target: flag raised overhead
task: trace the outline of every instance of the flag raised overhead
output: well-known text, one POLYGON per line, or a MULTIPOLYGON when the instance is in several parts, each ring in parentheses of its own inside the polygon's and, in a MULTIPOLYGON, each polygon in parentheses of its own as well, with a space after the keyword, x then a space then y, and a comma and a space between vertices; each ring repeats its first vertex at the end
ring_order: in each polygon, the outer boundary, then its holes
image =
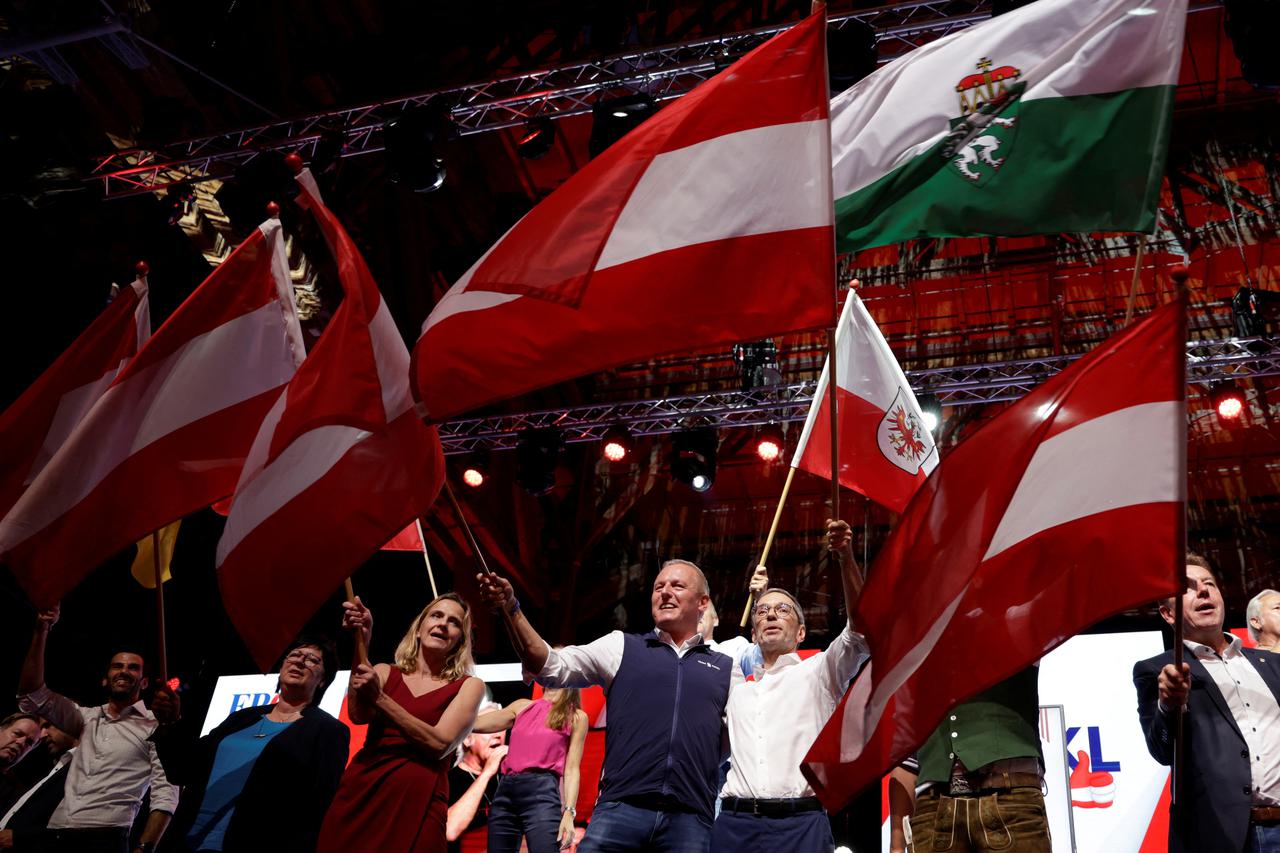
POLYGON ((409 522, 427 510, 443 486, 444 458, 437 431, 416 415, 409 386, 409 352, 357 247, 335 217, 320 201, 307 172, 303 172, 304 204, 312 211, 335 258, 344 297, 316 345, 263 422, 240 477, 217 553, 218 576, 225 608, 258 664, 266 670, 341 582, 409 522))
POLYGON ((1111 614, 1174 593, 1181 568, 1185 498, 1185 302, 1179 299, 1111 339, 1006 410, 951 452, 924 484, 871 567, 856 617, 872 648, 872 661, 846 694, 807 755, 803 771, 828 809, 834 811, 923 743, 949 708, 1024 668, 1080 630, 1111 614))
POLYGON ((146 277, 140 276, 130 286, 122 289, 112 301, 58 358, 0 417, 0 519, 5 515, 127 363, 150 336, 151 328, 146 277))
POLYGON ((38 607, 53 604, 99 563, 160 527, 230 494, 261 420, 305 355, 295 309, 279 220, 272 219, 253 232, 172 315, 120 373, 0 524, 0 554, 9 562, 19 583, 38 607))
POLYGON ((1186 22, 1187 0, 1040 0, 926 45, 884 66, 837 97, 831 107, 834 188, 838 239, 842 252, 923 237, 1036 234, 1106 230, 1148 232, 1154 227, 1186 22))
POLYGON ((831 324, 832 317, 833 237, 824 15, 819 13, 758 47, 722 73, 658 113, 592 161, 518 222, 448 291, 426 321, 414 352, 414 386, 429 418, 438 421, 502 398, 638 359, 831 324))
MULTIPOLYGON (((849 292, 836 331, 838 421, 840 457, 839 482, 894 511, 901 513, 917 489, 938 463, 938 454, 931 431, 925 426, 918 403, 897 360, 857 294, 849 292)), ((802 434, 797 444, 792 466, 829 479, 832 475, 828 378, 830 365, 824 366, 802 434)))

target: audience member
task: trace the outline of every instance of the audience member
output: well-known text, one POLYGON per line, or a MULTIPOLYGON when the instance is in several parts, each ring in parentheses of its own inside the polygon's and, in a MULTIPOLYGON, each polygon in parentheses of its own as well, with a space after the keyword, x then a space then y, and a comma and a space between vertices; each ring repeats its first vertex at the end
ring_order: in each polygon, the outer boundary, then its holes
POLYGON ((78 737, 46 721, 41 742, 44 754, 40 766, 45 772, 29 780, 29 784, 7 796, 0 798, 0 850, 12 850, 16 853, 41 853, 50 849, 51 841, 48 823, 54 811, 63 799, 66 779, 79 741, 78 737))
POLYGON ((551 689, 537 700, 519 699, 504 708, 479 715, 472 738, 490 732, 511 730, 511 742, 500 768, 497 788, 488 813, 488 853, 518 853, 523 838, 530 853, 553 853, 574 843, 574 824, 580 779, 580 765, 589 722, 578 689, 551 689))
MULTIPOLYGON (((1216 575, 1205 558, 1189 552, 1186 557, 1187 587, 1182 594, 1185 658, 1180 668, 1175 665, 1172 649, 1135 665, 1133 673, 1140 721, 1150 754, 1163 765, 1174 763, 1174 717, 1182 707, 1183 769, 1179 801, 1170 809, 1169 846, 1171 853, 1265 851, 1280 848, 1280 656, 1264 650, 1244 649, 1239 638, 1224 633, 1225 608, 1216 575)), ((1160 603, 1160 615, 1172 626, 1176 621, 1176 598, 1160 603)))
MULTIPOLYGON (((410 626, 396 650, 394 665, 369 663, 359 659, 354 662, 348 694, 348 710, 353 723, 369 723, 367 741, 347 769, 323 823, 318 850, 324 853, 435 851, 444 849, 448 795, 447 770, 455 749, 472 727, 484 690, 483 682, 470 674, 474 669, 471 653, 471 616, 469 607, 457 594, 447 593, 431 601, 410 626)), ((372 628, 372 614, 357 600, 345 607, 344 626, 365 635, 366 649, 372 628)))
POLYGON ((65 732, 82 730, 80 745, 72 757, 65 785, 65 796, 49 820, 57 853, 119 853, 128 849, 130 831, 146 793, 150 792, 150 810, 135 850, 152 853, 161 838, 177 805, 178 791, 166 778, 151 738, 158 722, 138 697, 147 684, 143 657, 131 652, 119 652, 112 657, 102 685, 108 690, 108 702, 96 707, 82 707, 47 687, 43 676, 46 640, 59 615, 57 607, 40 612, 19 682, 19 706, 26 712, 38 714, 65 732))
POLYGON ((154 738, 168 777, 185 788, 175 821, 190 850, 233 853, 269 850, 279 853, 311 853, 316 847, 321 822, 337 788, 348 758, 349 729, 317 705, 337 672, 337 655, 332 641, 302 638, 290 645, 281 662, 276 703, 245 708, 233 713, 202 739, 179 727, 180 707, 176 694, 157 690, 152 707, 161 724, 154 738))
POLYGON ((1246 607, 1246 623, 1251 638, 1257 647, 1269 651, 1275 651, 1280 642, 1280 592, 1272 589, 1265 589, 1252 598, 1246 607))
MULTIPOLYGON (((450 796, 446 825, 447 853, 457 853, 462 850, 462 840, 465 836, 484 832, 487 825, 491 806, 497 790, 497 778, 501 763, 507 754, 504 730, 493 733, 478 733, 473 730, 463 741, 458 750, 457 761, 449 771, 448 778, 450 796)), ((483 701, 479 710, 481 714, 501 707, 495 702, 483 701)))
POLYGON ((19 712, 9 715, 0 721, 0 770, 7 770, 17 764, 41 738, 41 725, 39 717, 31 713, 19 712))

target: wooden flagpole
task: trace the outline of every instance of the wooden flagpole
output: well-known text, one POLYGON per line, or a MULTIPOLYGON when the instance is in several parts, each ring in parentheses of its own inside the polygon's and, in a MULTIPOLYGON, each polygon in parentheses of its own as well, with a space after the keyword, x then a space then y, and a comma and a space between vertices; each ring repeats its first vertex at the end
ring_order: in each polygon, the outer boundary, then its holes
MULTIPOLYGON (((354 631, 356 651, 356 657, 358 661, 365 664, 369 663, 363 632, 364 631, 354 631)), ((354 603, 355 599, 355 595, 351 579, 348 575, 344 580, 344 589, 347 602, 354 603)))
POLYGON ((422 555, 424 560, 432 592, 433 600, 439 597, 437 586, 434 576, 425 539, 420 517, 415 519, 415 523, 418 534, 420 538, 422 555))
POLYGON ((1124 326, 1128 326, 1132 320, 1134 311, 1137 290, 1140 280, 1140 276, 1147 238, 1147 234, 1141 234, 1139 240, 1135 261, 1135 265, 1130 289, 1128 294, 1124 326))
MULTIPOLYGON (((756 566, 767 565, 768 558, 779 524, 781 516, 795 473, 796 469, 791 467, 788 473, 762 553, 756 565, 752 567, 752 574, 754 574, 756 566)), ((753 602, 751 593, 749 592, 739 626, 746 627, 753 602)))
MULTIPOLYGON (((1174 662, 1175 668, 1181 673, 1184 659, 1183 620, 1184 612, 1184 592, 1187 584, 1186 565, 1187 538, 1185 505, 1186 499, 1184 491, 1183 499, 1184 511, 1178 515, 1176 541, 1177 549, 1174 556, 1175 589, 1174 662)), ((1180 703, 1173 718, 1174 753, 1170 787, 1172 805, 1177 806, 1181 804, 1180 788, 1183 777, 1185 744, 1183 735, 1184 729, 1184 709, 1180 703)), ((1185 341, 1187 336, 1187 272, 1185 267, 1180 267, 1171 274, 1177 290, 1177 298, 1183 302, 1181 330, 1178 341, 1185 341)), ((1176 444, 1180 451, 1179 470, 1183 475, 1182 483, 1185 491, 1185 473, 1187 469, 1186 403, 1184 394, 1178 424, 1182 431, 1182 440, 1176 444)), ((1186 357, 1179 351, 1179 369, 1182 379, 1180 388, 1186 389, 1186 357)))
POLYGON ((164 596, 163 589, 159 531, 155 530, 151 535, 153 554, 153 563, 156 598, 157 651, 158 671, 161 682, 167 685, 168 679, 164 596))
POLYGON ((492 574, 480 549, 477 541, 447 480, 444 484, 444 488, 459 522, 464 530, 480 568, 484 574, 492 574))

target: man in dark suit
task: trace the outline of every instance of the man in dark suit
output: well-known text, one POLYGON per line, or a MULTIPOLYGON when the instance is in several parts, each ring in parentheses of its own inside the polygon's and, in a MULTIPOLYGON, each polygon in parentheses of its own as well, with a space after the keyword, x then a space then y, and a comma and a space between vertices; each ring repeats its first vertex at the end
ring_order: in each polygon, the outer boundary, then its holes
MULTIPOLYGON (((1173 722, 1178 707, 1183 706, 1184 776, 1180 784, 1180 802, 1170 813, 1169 849, 1175 853, 1220 853, 1276 849, 1268 845, 1280 845, 1280 655, 1254 649, 1244 650, 1239 639, 1223 633, 1225 607, 1216 578, 1206 559, 1190 553, 1186 559, 1187 588, 1183 594, 1184 664, 1175 668, 1172 650, 1135 664, 1134 673, 1141 722, 1151 756, 1164 765, 1172 765, 1174 755, 1173 722)), ((1161 616, 1172 625, 1175 620, 1175 600, 1171 598, 1160 605, 1161 616)))
POLYGON ((71 760, 78 743, 78 733, 68 733, 47 722, 43 726, 43 736, 38 753, 29 754, 20 767, 30 763, 38 769, 38 773, 22 776, 19 784, 0 793, 0 850, 12 850, 16 853, 40 853, 52 848, 52 835, 46 829, 48 821, 63 798, 64 787, 71 760))

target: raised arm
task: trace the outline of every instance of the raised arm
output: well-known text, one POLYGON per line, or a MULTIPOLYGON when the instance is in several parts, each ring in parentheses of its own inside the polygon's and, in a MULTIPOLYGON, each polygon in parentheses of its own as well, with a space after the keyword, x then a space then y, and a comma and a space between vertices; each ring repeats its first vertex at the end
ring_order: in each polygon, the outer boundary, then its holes
POLYGON ((571 844, 574 836, 574 820, 576 816, 576 803, 578 799, 580 786, 580 768, 588 727, 588 716, 585 711, 577 709, 574 716, 562 780, 562 816, 556 839, 563 849, 571 844))
POLYGON ((478 715, 471 732, 485 734, 490 734, 505 731, 512 727, 518 714, 530 704, 532 700, 522 698, 514 701, 504 708, 489 711, 478 715))
POLYGON ((79 733, 83 726, 83 715, 78 705, 65 697, 47 688, 44 677, 44 658, 48 635, 59 616, 59 608, 56 604, 53 608, 39 612, 36 625, 20 675, 18 687, 19 708, 24 712, 38 714, 66 732, 79 733))
POLYGON ((37 615, 37 620, 26 657, 23 664, 18 685, 18 695, 30 694, 45 685, 44 663, 47 640, 50 630, 59 618, 60 607, 56 605, 52 608, 40 611, 37 615))
POLYGON ((502 760, 507 755, 508 747, 503 745, 493 747, 482 770, 475 778, 466 791, 453 803, 448 807, 446 826, 446 841, 456 842, 472 823, 478 810, 485 791, 489 783, 499 770, 502 760))
MULTIPOLYGON (((483 696, 484 684, 479 678, 469 677, 434 725, 422 721, 407 711, 381 689, 386 677, 375 672, 373 678, 361 681, 359 700, 362 708, 373 708, 397 725, 409 740, 432 756, 440 757, 454 749, 466 736, 474 725, 478 708, 483 696)), ((389 667, 381 664, 376 668, 389 674, 389 667)), ((353 673, 353 682, 357 674, 353 673)))
POLYGON ((540 673, 546 664, 548 645, 527 620, 515 597, 513 587, 509 581, 493 573, 480 573, 477 577, 481 595, 489 607, 504 614, 504 621, 513 646, 525 669, 534 674, 540 673))
POLYGON ((863 579, 852 546, 852 530, 846 521, 827 519, 828 546, 835 556, 839 567, 849 628, 854 629, 854 612, 863 587, 863 579))

